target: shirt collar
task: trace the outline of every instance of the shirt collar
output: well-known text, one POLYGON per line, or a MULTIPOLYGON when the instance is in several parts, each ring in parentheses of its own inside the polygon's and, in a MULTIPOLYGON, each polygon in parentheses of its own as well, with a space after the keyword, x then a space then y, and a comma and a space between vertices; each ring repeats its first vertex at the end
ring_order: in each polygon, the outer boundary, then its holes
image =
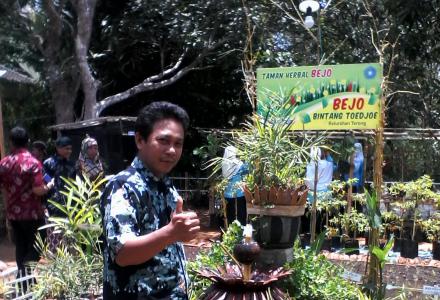
POLYGON ((154 181, 154 182, 158 182, 162 181, 166 186, 171 186, 171 181, 169 177, 167 176, 162 177, 164 178, 160 178, 156 176, 152 173, 148 167, 146 167, 144 163, 136 156, 133 161, 131 165, 134 168, 143 175, 146 179, 150 179, 154 181))
POLYGON ((10 152, 13 154, 16 154, 28 152, 29 151, 25 148, 21 147, 22 148, 16 148, 10 152))

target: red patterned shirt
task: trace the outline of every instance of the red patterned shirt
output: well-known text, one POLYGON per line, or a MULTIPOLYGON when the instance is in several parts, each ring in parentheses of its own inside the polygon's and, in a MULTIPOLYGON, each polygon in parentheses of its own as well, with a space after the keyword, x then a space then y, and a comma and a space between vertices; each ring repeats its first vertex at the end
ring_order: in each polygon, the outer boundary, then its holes
POLYGON ((0 184, 6 192, 6 205, 7 219, 12 220, 33 220, 42 219, 44 215, 44 211, 41 202, 41 198, 32 192, 32 187, 38 187, 44 184, 43 179, 42 164, 35 158, 31 154, 28 150, 22 148, 17 149, 0 161, 0 184))

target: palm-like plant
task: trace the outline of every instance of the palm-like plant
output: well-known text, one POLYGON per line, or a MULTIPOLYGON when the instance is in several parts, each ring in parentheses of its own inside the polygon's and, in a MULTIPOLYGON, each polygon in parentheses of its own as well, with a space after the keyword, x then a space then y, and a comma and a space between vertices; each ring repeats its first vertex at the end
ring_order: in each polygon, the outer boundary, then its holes
POLYGON ((48 217, 49 224, 42 228, 54 228, 54 232, 59 233, 63 236, 63 241, 67 246, 75 244, 81 245, 86 248, 89 254, 98 246, 97 242, 99 237, 102 233, 101 216, 99 209, 99 201, 101 194, 101 189, 106 179, 99 178, 92 182, 87 177, 81 178, 77 176, 75 180, 63 178, 65 182, 65 190, 60 192, 66 196, 66 202, 64 205, 51 200, 47 201, 62 212, 63 217, 48 217))
POLYGON ((99 202, 102 186, 106 179, 98 179, 92 182, 86 177, 82 178, 78 177, 74 180, 63 178, 66 184, 63 193, 66 197, 66 204, 62 205, 51 200, 48 200, 63 213, 64 217, 49 217, 49 223, 42 228, 52 228, 63 236, 63 240, 53 252, 41 238, 36 242, 44 263, 36 265, 37 275, 37 284, 34 288, 34 298, 39 299, 55 298, 66 299, 78 299, 99 294, 101 288, 103 263, 99 239, 102 233, 101 218, 99 207, 99 202))
MULTIPOLYGON (((268 191, 274 187, 278 189, 294 188, 303 183, 303 178, 311 147, 323 145, 325 137, 324 135, 317 135, 313 136, 304 134, 300 135, 295 134, 290 130, 293 121, 291 117, 294 107, 290 103, 288 99, 284 101, 274 101, 272 107, 266 111, 264 116, 253 114, 247 121, 243 123, 243 129, 234 131, 232 135, 232 139, 228 144, 237 148, 239 158, 248 164, 249 173, 245 178, 245 184, 251 191, 255 188, 262 188, 268 191)), ((213 167, 214 173, 219 172, 223 158, 217 157, 209 162, 208 167, 213 167)), ((272 97, 282 97, 274 95, 272 97)))

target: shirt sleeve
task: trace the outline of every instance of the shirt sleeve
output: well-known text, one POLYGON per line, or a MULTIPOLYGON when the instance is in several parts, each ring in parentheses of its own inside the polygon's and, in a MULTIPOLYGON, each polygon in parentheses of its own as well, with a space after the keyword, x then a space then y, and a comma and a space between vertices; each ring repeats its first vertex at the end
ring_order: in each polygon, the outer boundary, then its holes
POLYGON ((115 183, 109 185, 106 189, 110 189, 109 193, 104 193, 104 217, 103 222, 105 238, 108 246, 110 257, 114 260, 117 254, 127 240, 131 239, 139 235, 138 225, 137 227, 136 208, 134 205, 135 201, 131 201, 130 197, 135 197, 135 193, 130 193, 128 184, 122 185, 115 183))
POLYGON ((43 164, 43 172, 47 174, 51 177, 53 178, 55 174, 54 175, 55 171, 54 170, 52 158, 49 158, 45 160, 43 164))
POLYGON ((44 184, 43 175, 43 168, 41 163, 39 162, 35 162, 35 163, 32 169, 31 168, 32 176, 32 186, 35 187, 39 187, 43 185, 44 184))

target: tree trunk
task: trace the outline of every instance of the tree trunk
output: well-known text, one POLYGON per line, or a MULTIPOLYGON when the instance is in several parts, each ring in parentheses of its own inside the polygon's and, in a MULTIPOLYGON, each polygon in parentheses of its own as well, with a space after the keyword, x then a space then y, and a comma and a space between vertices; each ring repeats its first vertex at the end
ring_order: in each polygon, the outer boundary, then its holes
POLYGON ((54 102, 55 113, 56 117, 56 124, 68 123, 74 121, 74 105, 78 88, 78 84, 73 83, 65 80, 60 80, 56 82, 49 82, 52 98, 54 102))
POLYGON ((75 39, 75 49, 76 59, 81 79, 81 84, 84 95, 84 102, 83 119, 91 119, 95 117, 95 110, 97 99, 96 100, 97 95, 98 83, 93 76, 87 59, 88 50, 89 48, 93 22, 94 13, 96 5, 96 0, 79 0, 73 2, 74 4, 77 15, 77 33, 75 39))

